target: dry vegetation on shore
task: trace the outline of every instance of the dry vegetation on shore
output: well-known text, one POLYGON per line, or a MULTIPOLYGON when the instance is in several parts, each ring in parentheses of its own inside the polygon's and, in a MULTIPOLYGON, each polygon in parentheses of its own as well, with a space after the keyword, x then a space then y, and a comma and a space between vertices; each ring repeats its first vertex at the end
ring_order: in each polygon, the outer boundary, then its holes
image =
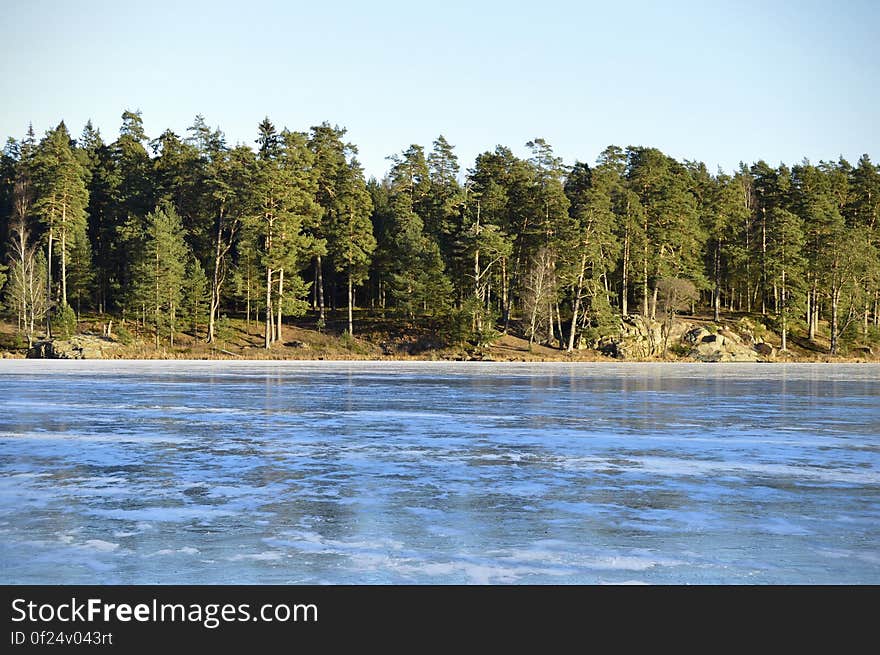
MULTIPOLYGON (((485 344, 451 343, 442 322, 428 319, 412 322, 362 311, 356 323, 355 337, 347 336, 344 317, 329 320, 320 332, 313 319, 306 317, 283 325, 280 339, 267 350, 263 344, 263 323, 236 318, 224 320, 213 345, 206 343, 203 334, 176 333, 173 348, 165 341, 156 349, 152 333, 129 323, 123 327, 117 323, 111 324, 111 337, 102 336, 108 321, 98 316, 86 316, 78 323, 78 334, 70 340, 54 340, 60 354, 49 353, 42 356, 66 358, 143 359, 352 360, 404 360, 579 362, 624 361, 732 361, 728 358, 701 358, 698 350, 700 334, 725 334, 729 345, 734 348, 733 361, 818 362, 851 362, 880 361, 875 350, 854 347, 844 354, 833 356, 829 354, 830 340, 821 332, 812 343, 797 332, 789 336, 788 352, 780 352, 780 335, 762 325, 758 318, 738 314, 725 316, 717 323, 707 316, 686 316, 675 318, 665 350, 631 326, 624 325, 612 352, 598 344, 569 352, 550 344, 529 344, 518 324, 513 324, 510 330, 485 344), (762 353, 752 353, 756 343, 766 344, 762 353), (736 353, 752 354, 752 359, 737 358, 736 353)), ((5 358, 22 358, 28 356, 27 344, 17 336, 14 324, 0 322, 0 350, 5 358)), ((633 323, 644 333, 644 327, 637 318, 633 323)), ((659 335, 659 322, 652 325, 659 335)))

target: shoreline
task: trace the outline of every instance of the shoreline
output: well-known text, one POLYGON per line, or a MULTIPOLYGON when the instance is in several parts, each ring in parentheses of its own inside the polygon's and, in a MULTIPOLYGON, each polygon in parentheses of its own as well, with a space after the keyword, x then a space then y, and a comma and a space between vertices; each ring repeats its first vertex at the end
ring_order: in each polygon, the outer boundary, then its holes
POLYGON ((708 368, 719 367, 767 366, 775 368, 793 366, 853 366, 857 365, 880 366, 880 361, 838 359, 833 361, 744 361, 712 362, 680 359, 676 360, 617 360, 613 359, 599 360, 491 360, 421 359, 417 358, 399 359, 388 358, 378 359, 355 358, 349 359, 337 358, 303 359, 291 358, 123 358, 84 359, 44 359, 13 357, 0 359, 0 367, 6 363, 59 363, 63 366, 89 366, 93 364, 101 365, 161 362, 170 362, 183 364, 204 363, 221 363, 234 365, 265 364, 339 365, 343 364, 384 365, 466 365, 471 366, 512 365, 585 366, 620 366, 655 365, 698 366, 708 368))
POLYGON ((453 342, 433 325, 409 325, 395 320, 381 325, 363 325, 353 338, 334 330, 319 331, 307 322, 284 324, 280 338, 268 350, 262 346, 262 336, 240 319, 212 344, 205 343, 203 333, 177 332, 173 344, 162 343, 158 347, 139 334, 120 329, 120 334, 107 335, 107 325, 97 321, 82 321, 78 332, 66 338, 37 339, 28 348, 15 337, 14 326, 0 324, 4 338, 0 346, 0 359, 48 359, 150 361, 250 361, 271 362, 288 361, 311 362, 331 361, 404 362, 589 363, 769 363, 847 364, 880 362, 876 346, 857 345, 839 354, 830 354, 824 333, 809 342, 804 335, 789 334, 788 349, 782 352, 780 336, 772 330, 744 319, 729 318, 716 322, 702 316, 677 317, 669 326, 642 317, 628 317, 613 334, 569 351, 555 343, 531 342, 517 330, 499 334, 484 343, 453 342))

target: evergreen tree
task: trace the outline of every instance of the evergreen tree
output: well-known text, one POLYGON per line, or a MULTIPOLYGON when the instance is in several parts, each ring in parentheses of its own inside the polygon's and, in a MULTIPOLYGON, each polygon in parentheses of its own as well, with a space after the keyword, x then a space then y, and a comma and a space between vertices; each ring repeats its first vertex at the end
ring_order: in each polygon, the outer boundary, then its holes
POLYGON ((72 150, 70 136, 63 122, 54 130, 49 132, 39 146, 36 162, 37 196, 35 208, 41 218, 47 234, 47 261, 50 292, 52 287, 53 258, 56 254, 60 260, 60 302, 62 307, 67 305, 67 266, 74 241, 74 235, 86 230, 86 208, 88 204, 88 192, 85 181, 87 172, 72 150))
POLYGON ((802 254, 804 242, 803 222, 800 217, 777 204, 770 208, 768 222, 767 278, 778 290, 779 299, 776 312, 779 318, 781 334, 781 350, 787 350, 789 328, 798 309, 798 301, 801 297, 803 288, 804 260, 802 254))
MULTIPOLYGON (((492 300, 490 286, 494 289, 505 332, 508 327, 513 300, 512 295, 512 279, 518 279, 518 273, 522 244, 517 238, 518 219, 514 211, 516 205, 512 199, 520 191, 528 186, 529 172, 527 164, 515 157, 509 149, 499 146, 493 151, 478 155, 475 166, 468 174, 467 225, 463 226, 466 231, 459 245, 460 275, 459 286, 464 289, 470 282, 476 286, 479 282, 486 291, 485 303, 490 304, 492 300), (497 243, 499 256, 497 261, 488 260, 494 264, 484 274, 485 266, 480 263, 482 251, 473 240, 483 233, 484 227, 489 229, 488 235, 495 233, 503 243, 497 243), (473 270, 478 271, 471 276, 467 271, 473 270), (469 231, 472 238, 467 238, 469 231)), ((483 292, 475 287, 475 292, 478 296, 483 292)))
POLYGON ((512 241, 497 223, 506 199, 503 190, 491 177, 483 178, 478 171, 473 171, 465 191, 462 221, 457 237, 452 264, 460 298, 464 298, 462 308, 470 322, 470 335, 482 342, 485 335, 492 335, 498 306, 503 306, 505 299, 496 291, 496 300, 501 302, 493 302, 492 288, 503 291, 503 272, 512 252, 512 241))
POLYGON ((707 268, 711 281, 711 302, 714 320, 719 322, 722 296, 725 285, 725 277, 729 280, 734 264, 735 236, 737 232, 737 227, 747 221, 749 217, 748 209, 742 201, 740 184, 734 179, 722 173, 707 183, 707 193, 702 204, 702 219, 704 231, 707 236, 707 268))
POLYGON ((210 203, 210 190, 207 179, 208 174, 207 169, 210 153, 202 152, 189 141, 182 141, 172 130, 167 130, 150 143, 156 155, 152 162, 153 166, 154 192, 158 203, 171 203, 179 213, 187 234, 187 240, 197 255, 205 256, 211 251, 213 218, 210 203))
MULTIPOLYGON (((317 180, 316 202, 322 213, 315 222, 305 227, 312 239, 314 258, 314 300, 319 312, 319 323, 323 325, 325 318, 325 258, 327 254, 328 241, 331 222, 340 220, 339 215, 345 211, 342 201, 343 189, 339 186, 347 181, 347 159, 358 151, 354 146, 343 141, 346 130, 337 126, 332 128, 327 122, 312 127, 309 140, 309 147, 314 154, 317 180)), ((335 262, 331 269, 339 270, 339 262, 335 262)))
POLYGON ((704 276, 701 255, 705 235, 699 222, 699 213, 696 200, 690 189, 691 182, 690 175, 682 165, 654 148, 636 148, 629 151, 628 181, 638 195, 644 208, 643 238, 641 260, 642 313, 653 318, 656 314, 657 294, 656 281, 663 278, 690 279, 699 289, 708 286, 704 276))
POLYGON ((570 213, 574 221, 565 241, 562 259, 566 264, 563 279, 571 290, 572 300, 572 314, 566 350, 573 351, 582 305, 586 306, 588 317, 581 321, 587 326, 603 330, 608 328, 610 321, 610 311, 608 277, 615 268, 620 248, 615 233, 614 194, 619 181, 618 173, 611 164, 604 163, 593 169, 580 163, 573 168, 566 181, 565 192, 571 203, 570 213))
MULTIPOLYGON (((256 160, 252 151, 244 146, 239 146, 230 151, 220 151, 209 161, 206 184, 211 198, 211 211, 214 217, 214 244, 213 248, 211 288, 206 342, 213 343, 215 335, 215 323, 220 311, 223 295, 223 289, 229 265, 229 255, 238 244, 240 250, 248 249, 248 257, 252 254, 252 244, 241 242, 239 237, 248 216, 252 215, 257 202, 253 186, 256 173, 256 160)), ((248 268, 247 307, 248 323, 250 319, 251 282, 250 269, 248 268)), ((248 259, 250 267, 252 261, 248 259)))
POLYGON ((371 256, 376 247, 376 241, 373 235, 370 217, 372 210, 372 202, 363 177, 362 169, 356 160, 338 172, 340 177, 336 184, 338 204, 333 213, 328 235, 330 250, 337 271, 345 274, 347 282, 348 299, 348 334, 353 335, 353 321, 354 287, 361 285, 367 277, 371 256))
POLYGON ((145 324, 151 325, 155 332, 155 346, 159 347, 161 333, 167 333, 169 345, 173 347, 176 328, 176 317, 180 310, 188 249, 184 239, 185 232, 180 218, 173 206, 166 204, 149 213, 145 219, 146 228, 142 238, 138 256, 132 265, 129 303, 135 314, 140 314, 145 324))
POLYGON ((454 246, 456 237, 461 229, 462 205, 465 201, 463 190, 457 179, 460 168, 454 148, 441 134, 433 143, 432 151, 427 157, 429 189, 425 207, 424 223, 426 233, 436 241, 440 250, 446 269, 450 270, 454 267, 455 251, 454 246))
POLYGON ((85 156, 84 161, 89 174, 88 179, 89 204, 87 208, 88 222, 88 235, 93 255, 94 281, 98 312, 108 311, 116 304, 123 279, 121 274, 125 266, 125 254, 120 252, 119 234, 121 173, 112 148, 104 143, 99 131, 93 128, 89 120, 80 140, 80 147, 85 156))
POLYGON ((268 348, 280 338, 282 314, 297 315, 305 311, 306 305, 301 299, 307 294, 308 286, 298 274, 304 260, 310 259, 311 239, 303 233, 303 224, 314 220, 320 209, 315 202, 316 178, 313 153, 309 150, 306 135, 285 130, 276 140, 274 126, 266 119, 260 126, 260 152, 257 162, 254 189, 257 200, 257 213, 250 218, 249 233, 255 241, 265 273, 265 323, 264 346, 268 348), (277 311, 277 324, 274 320, 273 311, 277 311), (285 272, 288 276, 285 289, 285 272))
POLYGON ((231 305, 266 314, 265 346, 280 338, 282 316, 303 313, 311 280, 319 327, 324 325, 326 303, 335 309, 347 294, 348 332, 354 332, 354 308, 363 291, 364 305, 395 307, 408 315, 449 312, 458 335, 483 344, 499 318, 535 339, 573 349, 579 335, 590 340, 615 326, 614 309, 626 316, 634 305, 649 318, 664 307, 668 329, 678 291, 695 287, 718 322, 724 309, 767 314, 780 332, 785 349, 802 313, 808 338, 818 344, 828 335, 833 354, 858 337, 869 344, 880 317, 880 169, 865 154, 854 167, 845 160, 795 165, 742 164, 731 174, 710 174, 701 162, 677 161, 654 148, 608 146, 594 165, 566 166, 543 138, 528 142, 529 156, 523 160, 501 145, 479 155, 461 184, 455 148, 439 135, 429 153, 416 144, 394 156, 388 178, 365 182, 344 129, 324 122, 305 133, 277 129, 267 117, 259 125, 256 146, 227 148, 223 134, 197 115, 183 139, 167 129, 149 142, 139 112, 125 111, 118 140, 107 145, 90 121, 74 143, 63 122, 38 143, 31 128, 21 141, 8 140, 0 158, 0 260, 6 265, 5 308, 30 340, 41 317, 60 317, 75 326, 70 306, 134 315, 173 341, 176 314, 213 341, 216 319, 231 305), (177 274, 165 266, 164 244, 178 239, 177 274), (205 318, 199 287, 207 270, 211 289, 205 318))
POLYGON ((73 244, 70 250, 70 264, 68 268, 68 283, 72 297, 75 303, 76 313, 79 317, 81 313, 82 300, 90 301, 95 276, 92 261, 92 251, 90 241, 83 225, 83 229, 79 229, 72 234, 73 244))
MULTIPOLYGON (((828 282, 832 278, 841 285, 844 278, 838 275, 840 271, 840 254, 834 250, 844 242, 845 222, 838 208, 829 176, 821 169, 805 161, 792 169, 793 188, 792 193, 792 209, 803 219, 805 240, 804 255, 807 261, 806 276, 807 289, 806 320, 808 327, 808 338, 813 342, 818 330, 820 303, 828 300, 829 293, 828 282)), ((832 290, 829 295, 835 296, 836 292, 832 290)))
POLYGON ((414 210, 419 206, 425 214, 430 184, 422 147, 413 145, 400 156, 394 156, 391 177, 390 222, 389 239, 393 260, 389 280, 390 293, 397 305, 412 319, 419 312, 436 312, 448 306, 452 289, 451 283, 445 273, 438 242, 425 232, 423 218, 414 210))
POLYGON ((125 110, 122 115, 122 124, 119 137, 112 147, 113 157, 118 168, 120 177, 118 185, 118 211, 120 218, 117 225, 132 220, 143 220, 148 212, 156 205, 156 196, 152 173, 153 167, 148 153, 144 145, 147 140, 140 111, 133 112, 125 110))
POLYGON ((371 216, 372 230, 377 243, 372 259, 369 286, 372 297, 372 304, 376 305, 384 310, 387 306, 390 277, 393 271, 395 255, 392 242, 393 216, 391 208, 391 198, 390 181, 387 177, 380 182, 373 178, 368 181, 366 186, 371 198, 371 202, 373 209, 371 216))
POLYGON ((193 336, 198 337, 199 326, 206 322, 209 296, 208 291, 208 282, 203 269, 197 257, 191 253, 187 259, 182 291, 182 316, 189 326, 193 336))
MULTIPOLYGON (((850 173, 850 191, 849 202, 845 212, 848 225, 863 228, 867 244, 875 252, 880 251, 880 166, 874 165, 866 153, 860 159, 857 165, 850 173)), ((873 312, 874 326, 880 325, 880 261, 868 261, 863 293, 864 303, 862 311, 862 337, 867 337, 870 317, 873 312)))
POLYGON ((5 261, 8 252, 7 245, 10 234, 10 226, 13 219, 14 209, 14 190, 18 173, 20 154, 20 145, 14 138, 9 137, 0 155, 0 261, 5 261))

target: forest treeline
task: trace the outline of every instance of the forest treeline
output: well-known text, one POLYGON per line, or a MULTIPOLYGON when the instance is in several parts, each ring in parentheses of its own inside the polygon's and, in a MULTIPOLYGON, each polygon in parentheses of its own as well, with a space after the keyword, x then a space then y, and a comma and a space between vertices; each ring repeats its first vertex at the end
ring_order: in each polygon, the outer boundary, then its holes
POLYGON ((415 144, 390 158, 390 171, 383 180, 366 179, 344 129, 324 123, 304 132, 277 129, 268 118, 259 124, 253 146, 230 144, 199 115, 183 137, 167 130, 151 141, 145 133, 140 113, 125 111, 119 136, 110 143, 90 124, 74 139, 63 122, 38 139, 31 128, 21 140, 8 139, 0 163, 0 235, 4 310, 26 338, 72 330, 83 310, 109 314, 150 329, 157 346, 183 329, 213 342, 221 315, 234 311, 263 322, 266 348, 279 338, 282 320, 313 310, 322 329, 328 309, 348 309, 348 333, 354 330, 352 307, 382 308, 413 321, 425 316, 445 319, 461 338, 482 340, 516 322, 530 339, 569 349, 614 331, 619 315, 655 316, 671 300, 701 304, 718 317, 722 311, 759 312, 785 336, 795 327, 814 340, 821 320, 826 321, 833 353, 845 343, 876 340, 880 318, 880 168, 865 155, 854 165, 846 161, 770 166, 762 160, 731 173, 710 173, 703 163, 676 160, 653 148, 608 146, 594 164, 565 165, 542 138, 528 142, 529 158, 519 158, 503 145, 479 155, 464 174, 452 146, 440 135, 428 150, 415 144))

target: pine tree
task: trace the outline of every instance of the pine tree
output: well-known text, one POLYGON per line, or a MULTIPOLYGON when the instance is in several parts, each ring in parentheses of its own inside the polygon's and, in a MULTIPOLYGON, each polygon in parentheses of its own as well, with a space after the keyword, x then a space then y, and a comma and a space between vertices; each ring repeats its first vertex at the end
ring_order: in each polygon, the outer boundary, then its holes
POLYGON ((88 204, 88 191, 85 184, 86 172, 79 159, 74 155, 66 127, 63 122, 54 130, 49 132, 40 145, 36 160, 37 196, 35 207, 41 218, 47 233, 47 256, 49 281, 48 285, 51 291, 53 256, 57 254, 60 260, 60 302, 62 307, 67 306, 67 266, 74 241, 74 235, 86 230, 86 208, 88 204))
POLYGON ((161 332, 168 333, 169 345, 173 347, 176 328, 176 316, 181 307, 183 285, 188 249, 184 240, 184 229, 179 216, 173 206, 166 204, 149 213, 145 220, 146 225, 138 255, 132 266, 129 303, 135 315, 141 313, 145 323, 151 324, 155 332, 155 346, 159 348, 161 332))
POLYGON ((425 232, 423 219, 416 210, 417 206, 426 214, 430 185, 428 170, 421 147, 413 145, 400 156, 392 157, 390 216, 389 240, 393 261, 389 279, 390 292, 397 305, 412 319, 419 312, 429 311, 435 313, 448 307, 452 290, 452 285, 445 273, 443 261, 437 241, 425 232))
POLYGON ((707 237, 707 267, 708 276, 711 280, 711 303, 713 311, 713 317, 716 322, 720 321, 721 302, 725 281, 725 276, 729 277, 733 265, 736 228, 749 219, 748 209, 742 201, 740 184, 728 175, 720 174, 707 183, 706 196, 701 204, 701 214, 704 230, 707 237))
POLYGON ((120 251, 118 227, 120 219, 120 196, 121 174, 112 148, 104 143, 99 131, 88 121, 80 140, 80 148, 84 156, 85 166, 89 173, 88 178, 89 203, 87 208, 88 222, 88 235, 93 255, 94 281, 97 308, 99 312, 108 311, 116 305, 123 278, 124 256, 120 251))
POLYGON ((568 212, 570 204, 563 187, 565 168, 545 140, 539 138, 525 144, 533 153, 528 162, 514 161, 510 171, 511 179, 508 194, 508 208, 511 233, 515 235, 513 254, 513 292, 522 299, 528 296, 530 304, 535 299, 535 279, 541 279, 542 300, 548 304, 528 312, 533 317, 532 324, 538 317, 546 316, 548 342, 558 336, 554 323, 555 314, 560 346, 562 342, 561 321, 559 315, 559 277, 557 273, 558 258, 566 235, 573 228, 568 212), (536 270, 541 274, 535 278, 536 270))
MULTIPOLYGON (((494 289, 505 333, 508 328, 513 302, 512 293, 513 279, 518 279, 522 244, 517 237, 519 222, 515 210, 519 206, 514 200, 519 194, 519 190, 528 187, 529 171, 527 164, 514 156, 508 148, 500 146, 493 152, 486 152, 478 155, 474 169, 469 171, 467 183, 468 193, 466 205, 467 224, 462 228, 474 232, 474 238, 483 232, 483 227, 490 228, 505 244, 498 244, 500 257, 486 273, 487 279, 481 272, 487 268, 480 263, 482 253, 480 248, 473 248, 465 232, 459 245, 459 284, 460 288, 480 282, 486 290, 485 300, 488 305, 491 301, 490 282, 494 289), (478 269, 478 272, 470 276, 469 271, 478 269)), ((477 294, 482 292, 478 289, 474 289, 477 294)))
POLYGON ((195 252, 201 254, 210 252, 213 239, 212 229, 213 219, 210 203, 210 190, 207 180, 207 169, 210 153, 202 152, 194 145, 188 141, 183 141, 172 130, 167 130, 150 143, 155 155, 152 163, 153 191, 158 203, 171 203, 178 211, 187 234, 187 240, 195 252))
MULTIPOLYGON (((256 171, 256 160, 252 151, 244 146, 239 146, 230 151, 218 151, 208 165, 206 185, 211 197, 211 211, 214 217, 214 235, 211 286, 206 342, 213 343, 215 336, 215 323, 220 311, 229 262, 229 256, 240 242, 240 236, 247 217, 253 214, 257 202, 253 187, 256 171)), ((250 319, 250 296, 251 284, 248 288, 248 323, 250 319)), ((249 248, 251 244, 242 244, 240 249, 249 248)))
POLYGON ((615 267, 620 248, 614 231, 615 221, 613 196, 619 183, 618 172, 610 164, 601 164, 593 170, 585 164, 576 164, 566 180, 565 191, 571 203, 570 211, 573 222, 567 234, 563 235, 565 246, 561 255, 563 280, 570 289, 572 296, 572 314, 567 346, 568 351, 573 351, 582 302, 593 315, 583 322, 597 328, 607 328, 609 301, 608 278, 615 267))
POLYGON ((480 343, 485 335, 491 335, 494 330, 495 306, 504 304, 505 298, 498 291, 504 291, 504 278, 502 274, 513 250, 512 241, 497 223, 506 199, 502 188, 491 178, 483 178, 478 171, 473 171, 465 190, 461 223, 458 231, 452 263, 458 288, 458 297, 463 298, 462 307, 470 320, 470 335, 475 336, 480 343), (497 296, 501 295, 500 303, 493 303, 492 291, 494 281, 497 296))
POLYGON ((454 245, 456 237, 461 229, 461 208, 466 199, 457 178, 460 168, 454 148, 441 134, 432 144, 432 151, 427 157, 429 189, 424 211, 425 232, 438 243, 446 270, 452 270, 455 258, 454 245))
POLYGON ((140 111, 133 112, 125 110, 122 115, 122 124, 119 137, 111 147, 114 160, 118 168, 120 177, 118 184, 118 212, 120 217, 118 224, 131 219, 143 220, 148 212, 156 206, 155 186, 153 180, 151 159, 144 145, 147 140, 140 111))
POLYGON ((348 301, 348 334, 353 335, 353 321, 354 287, 361 285, 368 276, 370 259, 376 247, 370 217, 372 210, 372 202, 363 177, 362 169, 356 159, 339 172, 340 179, 336 183, 338 206, 331 215, 332 221, 329 227, 328 239, 330 250, 337 272, 344 273, 347 281, 348 301))
MULTIPOLYGON (((347 158, 354 155, 358 150, 351 144, 343 141, 346 130, 338 126, 332 127, 327 122, 312 127, 309 139, 309 148, 314 153, 317 184, 315 201, 322 212, 312 224, 304 226, 311 238, 313 246, 314 272, 315 285, 313 289, 314 303, 317 307, 319 315, 319 324, 323 325, 325 321, 325 258, 328 254, 328 242, 331 223, 339 220, 339 215, 343 210, 340 185, 347 179, 347 158)), ((337 261, 330 269, 341 270, 337 261)))
POLYGON ((209 296, 208 291, 208 282, 203 269, 197 257, 191 253, 187 259, 182 291, 182 317, 186 320, 194 337, 198 336, 199 326, 206 322, 209 296))
POLYGON ((691 279, 699 289, 708 286, 704 276, 701 254, 705 235, 699 222, 699 211, 690 187, 692 180, 684 166, 655 149, 637 148, 629 150, 629 164, 627 174, 630 185, 639 196, 644 209, 643 237, 641 259, 642 313, 655 318, 658 292, 654 282, 663 278, 691 279))
POLYGON ((70 250, 70 264, 68 268, 68 280, 70 291, 75 303, 77 316, 81 315, 81 306, 84 298, 88 303, 91 296, 95 275, 92 260, 92 251, 90 242, 85 229, 78 229, 72 236, 73 244, 70 250))
POLYGON ((789 329, 798 309, 797 301, 801 298, 803 287, 804 259, 802 254, 804 242, 803 222, 800 217, 777 204, 771 208, 768 217, 767 280, 778 288, 779 300, 777 307, 781 333, 781 351, 787 350, 789 329))
POLYGON ((829 291, 829 283, 833 277, 835 285, 843 285, 843 278, 837 274, 841 269, 840 253, 836 249, 844 243, 845 223, 837 205, 830 178, 823 170, 806 161, 792 168, 793 187, 792 194, 792 209, 803 219, 805 240, 804 255, 807 260, 807 289, 806 320, 808 327, 808 338, 813 342, 818 330, 820 302, 830 300, 833 305, 839 303, 839 293, 843 287, 829 291))
MULTIPOLYGON (((868 244, 875 252, 880 251, 880 166, 874 165, 866 153, 860 159, 857 165, 850 173, 850 198, 846 211, 847 224, 853 227, 862 227, 868 244)), ((880 324, 880 261, 868 261, 868 268, 863 292, 864 304, 862 311, 862 336, 867 339, 870 315, 873 313, 874 326, 880 324)))
POLYGON ((276 140, 274 126, 266 119, 260 126, 260 152, 257 162, 254 189, 257 200, 257 213, 249 218, 249 233, 259 251, 265 274, 265 324, 264 345, 267 349, 280 338, 282 314, 297 315, 305 312, 306 306, 302 299, 308 292, 308 287, 298 274, 304 259, 310 259, 311 239, 303 233, 303 224, 314 220, 320 210, 314 200, 317 182, 313 154, 308 148, 306 134, 284 131, 276 140))

